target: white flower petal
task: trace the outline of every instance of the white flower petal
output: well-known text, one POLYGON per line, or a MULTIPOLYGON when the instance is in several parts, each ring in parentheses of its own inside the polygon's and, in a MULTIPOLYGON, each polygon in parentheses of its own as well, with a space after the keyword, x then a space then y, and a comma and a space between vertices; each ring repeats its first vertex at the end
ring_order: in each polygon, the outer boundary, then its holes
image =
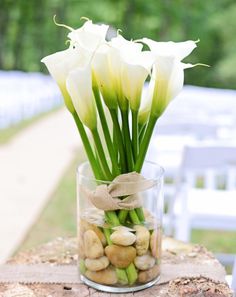
POLYGON ((142 90, 144 83, 149 73, 147 69, 139 65, 135 65, 127 63, 128 62, 123 62, 123 67, 121 77, 121 81, 123 92, 126 98, 129 100, 131 109, 134 110, 138 110, 140 106, 140 102, 141 98, 142 90))
POLYGON ((171 42, 173 41, 165 42, 157 42, 151 39, 145 38, 143 38, 142 41, 143 42, 149 46, 150 50, 154 53, 159 56, 171 56, 175 57, 180 60, 181 60, 187 56, 197 47, 196 42, 190 40, 183 42, 171 42))
POLYGON ((77 68, 69 73, 68 77, 66 81, 66 85, 68 92, 70 95, 76 111, 79 116, 81 120, 87 127, 91 129, 91 130, 95 128, 97 124, 96 119, 96 114, 95 101, 92 89, 92 77, 90 64, 85 67, 81 68, 77 68))
POLYGON ((69 72, 73 69, 79 66, 81 66, 88 62, 89 57, 85 56, 83 52, 76 50, 78 49, 69 48, 69 49, 62 51, 60 51, 45 57, 41 60, 47 67, 51 75, 57 83, 59 86, 63 95, 67 108, 72 112, 74 111, 74 108, 70 98, 66 89, 66 79, 69 72))
POLYGON ((126 99, 130 100, 131 108, 137 110, 140 104, 141 91, 145 80, 151 67, 152 62, 149 55, 145 52, 141 52, 143 46, 141 44, 131 41, 127 40, 120 35, 119 35, 108 42, 111 48, 109 52, 109 56, 110 66, 112 70, 112 79, 114 83, 117 94, 119 105, 122 109, 126 109, 127 103, 126 99))
POLYGON ((112 69, 110 66, 109 58, 108 54, 110 50, 110 46, 104 45, 98 49, 95 54, 92 61, 93 74, 94 74, 96 81, 101 92, 103 96, 105 102, 108 107, 111 108, 115 109, 117 106, 117 101, 115 89, 115 83, 113 79, 112 69))
POLYGON ((181 90, 183 86, 184 78, 184 64, 178 60, 172 57, 162 57, 157 60, 153 69, 153 73, 155 81, 155 86, 153 96, 152 106, 151 113, 152 113, 159 117, 163 112, 166 108, 172 99, 173 99, 178 95, 181 90))
POLYGON ((102 44, 106 42, 105 39, 109 26, 103 24, 99 25, 97 24, 93 24, 92 21, 86 21, 82 27, 78 29, 71 31, 68 35, 68 37, 71 41, 74 46, 78 45, 84 49, 89 50, 87 51, 93 52, 102 44))
POLYGON ((110 44, 112 47, 117 49, 121 52, 123 52, 134 51, 132 52, 138 51, 140 52, 142 50, 143 46, 142 44, 131 41, 128 40, 123 37, 119 34, 119 35, 111 39, 110 44))

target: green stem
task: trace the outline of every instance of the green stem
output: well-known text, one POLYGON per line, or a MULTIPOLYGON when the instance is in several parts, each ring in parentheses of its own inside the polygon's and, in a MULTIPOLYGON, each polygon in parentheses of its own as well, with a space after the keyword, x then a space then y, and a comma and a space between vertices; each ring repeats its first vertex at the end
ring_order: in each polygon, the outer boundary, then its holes
POLYGON ((150 142, 151 138, 155 125, 156 121, 157 121, 157 117, 150 116, 149 121, 146 128, 145 132, 140 148, 140 150, 134 169, 136 172, 140 172, 143 164, 148 147, 150 142))
POLYGON ((92 169, 95 177, 96 179, 100 179, 100 175, 101 171, 100 167, 98 163, 91 147, 90 142, 87 135, 83 125, 81 121, 76 112, 74 113, 72 113, 74 119, 79 132, 87 155, 92 169))
POLYGON ((105 175, 100 161, 97 150, 95 148, 95 155, 96 161, 100 168, 99 180, 103 180, 102 181, 106 180, 106 176, 105 175))
POLYGON ((102 165, 105 173, 106 175, 107 180, 112 180, 113 178, 113 177, 110 170, 108 165, 107 162, 106 158, 102 145, 97 129, 96 127, 95 129, 91 130, 91 132, 93 136, 97 151, 98 151, 99 158, 102 165))
POLYGON ((109 109, 113 123, 114 131, 115 129, 115 134, 117 138, 118 150, 119 150, 121 166, 121 171, 124 172, 122 173, 127 172, 126 160, 124 150, 124 146, 122 136, 118 119, 117 110, 113 109, 109 109))
POLYGON ((116 156, 110 134, 106 119, 101 99, 98 88, 94 86, 93 91, 97 108, 101 122, 102 127, 104 135, 111 161, 113 168, 114 175, 117 176, 121 173, 120 172, 117 161, 116 156))
POLYGON ((134 284, 138 277, 138 275, 135 267, 133 263, 131 263, 126 269, 127 274, 128 278, 129 284, 130 285, 134 284))
POLYGON ((118 148, 118 144, 117 139, 116 132, 114 128, 114 125, 113 128, 113 144, 115 155, 118 165, 119 169, 120 168, 119 155, 118 148))
POLYGON ((128 110, 121 110, 122 122, 122 127, 124 139, 125 147, 126 151, 126 155, 128 167, 128 172, 134 171, 133 170, 133 165, 134 167, 133 159, 133 155, 131 142, 130 135, 128 117, 128 110))
POLYGON ((136 213, 141 223, 145 221, 145 218, 143 210, 140 206, 139 208, 135 208, 136 213))
POLYGON ((129 282, 127 275, 127 273, 125 269, 117 268, 116 267, 116 272, 118 279, 119 283, 123 285, 127 285, 129 282))
POLYGON ((133 224, 140 224, 141 223, 137 214, 135 210, 136 209, 131 209, 133 210, 129 210, 129 215, 131 220, 133 224))
POLYGON ((122 209, 119 211, 118 217, 121 224, 124 224, 126 220, 127 216, 129 212, 128 210, 122 209))
POLYGON ((137 157, 139 148, 138 137, 138 111, 134 110, 132 110, 132 142, 133 152, 134 162, 136 162, 137 157))
POLYGON ((146 124, 142 125, 140 125, 139 130, 139 138, 138 136, 139 148, 140 148, 144 134, 145 134, 146 124))
POLYGON ((108 245, 111 245, 112 243, 111 239, 110 238, 111 233, 110 229, 106 228, 103 228, 103 232, 104 234, 108 245))
POLYGON ((120 224, 119 218, 118 217, 115 211, 106 211, 106 214, 110 223, 113 225, 111 226, 119 226, 120 224))

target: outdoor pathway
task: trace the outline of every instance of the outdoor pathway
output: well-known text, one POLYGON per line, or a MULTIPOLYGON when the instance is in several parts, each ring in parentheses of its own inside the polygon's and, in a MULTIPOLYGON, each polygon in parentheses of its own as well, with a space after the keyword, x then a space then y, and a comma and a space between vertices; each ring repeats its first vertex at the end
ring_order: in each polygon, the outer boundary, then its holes
POLYGON ((12 254, 22 241, 32 225, 37 219, 45 205, 55 189, 60 179, 68 166, 75 156, 76 150, 81 143, 79 136, 72 118, 68 112, 63 109, 40 121, 34 124, 20 133, 11 141, 5 145, 0 146, 0 263, 5 261, 12 254))

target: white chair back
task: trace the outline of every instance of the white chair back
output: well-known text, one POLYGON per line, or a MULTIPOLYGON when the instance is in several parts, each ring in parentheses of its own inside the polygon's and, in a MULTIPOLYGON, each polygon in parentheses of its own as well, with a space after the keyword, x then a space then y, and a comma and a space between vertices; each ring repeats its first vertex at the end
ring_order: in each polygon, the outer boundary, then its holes
POLYGON ((223 187, 227 190, 231 190, 236 189, 236 146, 186 146, 184 150, 181 169, 180 175, 184 178, 187 185, 191 187, 196 187, 196 177, 200 175, 204 178, 204 188, 209 189, 219 189, 219 178, 224 176, 224 183, 223 187))
POLYGON ((236 146, 189 146, 184 149, 182 163, 177 182, 175 199, 170 210, 171 221, 173 222, 175 231, 175 238, 189 242, 192 228, 207 229, 236 230, 236 210, 235 212, 236 200, 236 146))

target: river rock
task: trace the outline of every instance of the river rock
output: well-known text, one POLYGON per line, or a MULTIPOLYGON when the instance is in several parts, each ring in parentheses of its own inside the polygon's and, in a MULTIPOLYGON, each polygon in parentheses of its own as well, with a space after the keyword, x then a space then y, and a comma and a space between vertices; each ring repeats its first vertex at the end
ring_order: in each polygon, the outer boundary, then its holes
POLYGON ((153 256, 153 257, 158 258, 160 257, 159 253, 161 252, 161 246, 160 248, 161 240, 161 234, 157 229, 153 231, 151 236, 150 239, 150 246, 151 252, 153 256))
POLYGON ((155 258, 153 257, 149 254, 144 254, 146 255, 138 256, 134 259, 134 263, 136 267, 140 270, 146 270, 152 268, 155 264, 155 258))
POLYGON ((137 225, 133 227, 136 231, 136 239, 135 246, 137 251, 137 255, 140 256, 146 254, 149 246, 150 234, 147 228, 143 226, 139 225, 137 225))
POLYGON ((108 267, 109 263, 109 261, 107 257, 106 256, 102 256, 102 257, 95 259, 88 259, 90 258, 85 259, 85 266, 88 270, 93 271, 99 271, 104 269, 108 267))
POLYGON ((84 249, 86 257, 91 259, 95 259, 100 257, 103 256, 104 252, 103 246, 99 238, 96 233, 92 230, 87 230, 84 234, 84 249))
POLYGON ((105 248, 105 253, 109 260, 115 267, 120 268, 126 268, 129 264, 133 262, 133 261, 136 256, 136 250, 135 248, 131 246, 127 246, 127 247, 115 245, 113 244, 114 245, 110 245, 105 248))
POLYGON ((147 282, 152 280, 159 275, 160 271, 160 267, 157 265, 154 266, 150 269, 143 271, 139 272, 138 277, 138 281, 141 283, 147 283, 147 282))
POLYGON ((79 225, 80 230, 80 234, 82 234, 88 230, 92 230, 96 233, 103 245, 104 246, 106 246, 106 240, 105 236, 101 230, 95 225, 90 223, 84 219, 81 219, 80 222, 80 227, 79 225))
POLYGON ((128 231, 124 230, 118 230, 120 231, 116 231, 111 234, 110 238, 114 244, 125 246, 127 246, 132 245, 135 241, 136 239, 136 235, 128 231))
POLYGON ((96 272, 87 270, 85 274, 85 276, 89 279, 93 281, 101 284, 112 285, 116 284, 118 281, 116 273, 114 269, 110 267, 107 268, 103 270, 99 271, 96 272))

